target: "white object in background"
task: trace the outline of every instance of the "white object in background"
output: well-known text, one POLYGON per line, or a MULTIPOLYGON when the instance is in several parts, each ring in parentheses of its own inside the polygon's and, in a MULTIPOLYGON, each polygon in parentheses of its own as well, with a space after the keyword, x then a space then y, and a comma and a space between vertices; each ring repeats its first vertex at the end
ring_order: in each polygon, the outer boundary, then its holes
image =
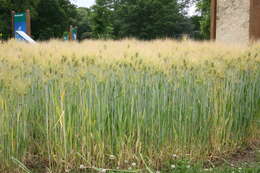
POLYGON ((16 32, 21 38, 21 40, 23 40, 29 43, 36 43, 33 39, 24 32, 22 31, 16 31, 16 32))

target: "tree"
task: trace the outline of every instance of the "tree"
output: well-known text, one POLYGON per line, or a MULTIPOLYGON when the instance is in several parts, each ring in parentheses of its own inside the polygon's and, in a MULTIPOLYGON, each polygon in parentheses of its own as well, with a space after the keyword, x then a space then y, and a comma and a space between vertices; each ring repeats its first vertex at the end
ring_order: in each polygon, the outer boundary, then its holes
POLYGON ((32 22, 33 26, 32 29, 37 32, 34 32, 34 35, 37 39, 44 40, 52 38, 60 38, 62 37, 64 32, 68 30, 70 24, 73 24, 75 18, 77 14, 75 6, 74 6, 67 0, 40 0, 37 7, 38 16, 32 22))
POLYGON ((112 18, 114 11, 112 11, 110 7, 111 3, 111 1, 109 0, 96 0, 96 5, 94 5, 91 9, 91 21, 92 37, 95 38, 113 38, 113 18, 112 18))
POLYGON ((62 38, 64 32, 69 30, 69 25, 78 26, 78 31, 79 39, 90 38, 108 38, 119 39, 127 37, 134 37, 140 39, 152 39, 168 37, 179 37, 183 34, 197 34, 198 26, 199 26, 204 38, 209 38, 209 24, 210 16, 209 11, 210 0, 96 0, 96 4, 89 9, 87 8, 77 8, 71 4, 70 0, 0 0, 0 32, 3 33, 4 38, 7 38, 11 36, 11 9, 20 12, 30 9, 32 22, 32 34, 34 39, 46 40, 52 38, 62 38), (186 16, 187 8, 192 3, 196 3, 199 13, 199 15, 191 17, 186 16))
POLYGON ((86 38, 91 38, 92 35, 90 23, 90 9, 86 8, 78 8, 77 11, 77 24, 76 24, 78 27, 78 34, 79 40, 88 39, 86 38))
POLYGON ((31 11, 31 17, 33 18, 35 17, 37 13, 35 9, 37 5, 38 1, 39 0, 0 0, 0 32, 3 33, 3 38, 6 39, 11 37, 12 36, 11 19, 11 11, 13 10, 17 12, 23 12, 27 9, 30 9, 31 11))
POLYGON ((97 4, 92 8, 93 12, 92 23, 93 34, 98 35, 102 34, 109 35, 113 35, 114 38, 135 37, 141 39, 150 39, 166 37, 177 37, 182 34, 189 33, 191 28, 190 23, 188 18, 184 16, 182 6, 178 0, 96 0, 97 4))
POLYGON ((10 9, 10 3, 9 3, 5 0, 0 0, 0 33, 4 34, 3 35, 3 38, 6 39, 8 38, 11 33, 11 24, 10 15, 7 13, 9 13, 8 9, 10 9))
POLYGON ((8 38, 12 36, 11 29, 11 11, 14 10, 17 12, 23 12, 27 9, 30 9, 31 13, 32 27, 32 32, 33 38, 38 39, 43 39, 41 40, 52 38, 58 38, 62 36, 64 31, 68 30, 70 24, 76 24, 76 18, 77 14, 76 7, 71 4, 69 0, 0 0, 0 31, 3 35, 6 40, 8 38))
POLYGON ((204 38, 209 39, 210 35, 210 2, 212 1, 208 0, 198 0, 197 3, 197 8, 200 14, 200 28, 201 32, 204 37, 204 38))

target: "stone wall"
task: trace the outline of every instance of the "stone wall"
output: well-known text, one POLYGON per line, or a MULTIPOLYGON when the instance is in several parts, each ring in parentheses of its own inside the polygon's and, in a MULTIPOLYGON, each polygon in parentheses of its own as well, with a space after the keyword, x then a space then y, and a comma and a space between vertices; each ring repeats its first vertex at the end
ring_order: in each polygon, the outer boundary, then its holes
POLYGON ((219 41, 234 43, 247 43, 250 39, 249 29, 250 13, 250 0, 218 0, 217 3, 217 7, 216 36, 216 40, 219 41))

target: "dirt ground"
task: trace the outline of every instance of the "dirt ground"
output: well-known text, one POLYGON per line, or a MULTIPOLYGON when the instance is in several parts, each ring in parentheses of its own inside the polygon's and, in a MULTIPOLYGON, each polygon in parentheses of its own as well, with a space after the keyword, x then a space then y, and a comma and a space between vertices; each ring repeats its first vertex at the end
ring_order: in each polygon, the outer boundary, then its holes
POLYGON ((259 139, 256 140, 250 145, 251 146, 244 149, 239 150, 229 155, 228 157, 224 158, 216 158, 216 159, 212 161, 211 166, 220 167, 221 167, 224 165, 226 165, 232 167, 255 167, 260 165, 260 137, 259 135, 259 139))

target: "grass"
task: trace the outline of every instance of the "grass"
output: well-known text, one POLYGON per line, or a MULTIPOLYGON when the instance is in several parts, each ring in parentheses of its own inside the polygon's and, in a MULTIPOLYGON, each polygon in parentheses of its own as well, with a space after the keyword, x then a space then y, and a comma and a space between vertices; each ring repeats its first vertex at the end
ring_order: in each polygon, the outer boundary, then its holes
POLYGON ((256 44, 249 47, 225 45, 206 42, 199 43, 190 41, 178 42, 171 40, 159 40, 148 42, 144 42, 133 40, 111 41, 88 41, 81 43, 66 43, 53 40, 33 45, 12 41, 2 44, 0 48, 0 140, 0 172, 15 171, 18 165, 28 171, 35 169, 51 172, 61 172, 78 169, 82 165, 89 168, 97 168, 126 170, 130 167, 148 171, 163 170, 171 165, 171 161, 177 156, 194 163, 203 160, 210 160, 216 157, 222 157, 244 146, 248 145, 257 138, 257 127, 259 123, 260 81, 260 45, 256 44))

